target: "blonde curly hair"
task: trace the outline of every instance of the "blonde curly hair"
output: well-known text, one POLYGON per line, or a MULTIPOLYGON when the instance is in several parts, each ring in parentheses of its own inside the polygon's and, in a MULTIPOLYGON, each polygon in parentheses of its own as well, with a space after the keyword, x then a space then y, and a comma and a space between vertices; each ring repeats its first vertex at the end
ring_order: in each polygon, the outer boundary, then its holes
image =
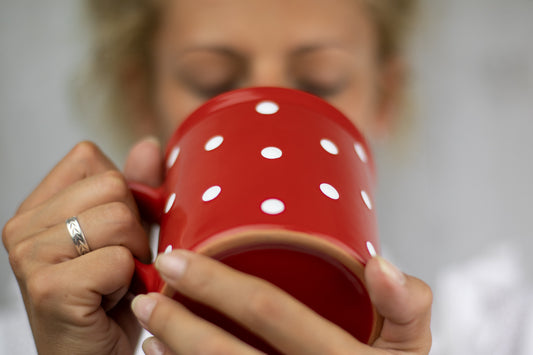
MULTIPOLYGON (((102 110, 97 115, 101 117, 112 117, 111 121, 115 123, 121 132, 132 135, 135 122, 131 122, 134 114, 127 109, 132 98, 126 95, 126 88, 131 85, 133 72, 138 76, 134 79, 143 83, 136 100, 151 100, 151 43, 159 21, 159 8, 164 0, 87 0, 83 10, 87 19, 91 38, 91 53, 82 84, 82 89, 78 98, 88 106, 94 108, 96 100, 95 94, 99 97, 102 110)), ((360 0, 365 4, 375 25, 379 40, 379 54, 382 62, 397 55, 401 52, 418 0, 360 0)))

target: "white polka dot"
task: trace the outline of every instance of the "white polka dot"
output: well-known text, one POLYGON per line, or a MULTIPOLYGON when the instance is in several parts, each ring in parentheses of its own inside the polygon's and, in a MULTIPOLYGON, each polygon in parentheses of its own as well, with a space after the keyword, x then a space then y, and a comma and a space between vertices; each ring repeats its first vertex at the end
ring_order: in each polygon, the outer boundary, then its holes
POLYGON ((338 191, 331 185, 326 183, 322 183, 320 186, 320 190, 328 197, 334 200, 338 200, 340 196, 338 191))
POLYGON ((322 139, 320 142, 321 145, 324 150, 329 153, 333 155, 337 155, 339 152, 339 151, 336 145, 331 141, 327 139, 322 139))
POLYGON ((168 254, 168 253, 172 252, 173 248, 172 245, 168 245, 165 250, 164 253, 164 254, 168 254))
POLYGON ((165 207, 165 209, 164 213, 168 213, 170 211, 174 204, 176 198, 176 194, 174 193, 172 194, 171 194, 167 200, 165 207))
POLYGON ((180 151, 180 147, 174 147, 169 156, 167 160, 167 168, 171 168, 175 163, 179 155, 180 151))
POLYGON ((354 146, 355 151, 362 162, 365 163, 367 162, 367 155, 364 148, 363 147, 360 143, 355 143, 354 146))
POLYGON ((209 188, 203 193, 202 199, 204 202, 208 202, 213 200, 218 197, 221 191, 221 187, 219 186, 213 186, 209 188))
POLYGON ((276 147, 265 147, 261 152, 261 154, 264 158, 269 159, 277 159, 281 157, 283 153, 282 153, 281 149, 280 149, 276 147))
POLYGON ((275 199, 269 199, 262 202, 261 206, 261 210, 265 213, 271 215, 276 215, 281 213, 285 210, 285 206, 283 202, 281 200, 275 199))
POLYGON ((364 202, 370 211, 371 209, 372 211, 372 203, 369 196, 366 191, 362 190, 361 192, 361 196, 364 202))
POLYGON ((280 110, 278 104, 272 101, 263 101, 259 103, 258 103, 255 108, 256 112, 257 112, 264 115, 271 115, 276 113, 280 110))
POLYGON ((223 143, 224 139, 222 136, 216 136, 208 140, 204 147, 206 151, 211 151, 217 148, 223 143))
POLYGON ((370 255, 373 257, 377 256, 377 253, 374 246, 373 245, 370 241, 367 241, 366 244, 367 249, 370 255))

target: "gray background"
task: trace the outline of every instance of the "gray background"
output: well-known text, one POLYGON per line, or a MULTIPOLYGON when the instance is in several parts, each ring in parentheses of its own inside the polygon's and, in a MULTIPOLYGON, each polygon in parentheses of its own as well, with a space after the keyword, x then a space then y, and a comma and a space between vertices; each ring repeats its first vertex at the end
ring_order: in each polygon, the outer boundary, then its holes
MULTIPOLYGON (((533 221, 533 138, 533 0, 431 0, 424 2, 422 14, 411 53, 414 64, 413 83, 413 117, 397 142, 377 144, 375 149, 380 175, 378 206, 382 241, 386 254, 404 270, 420 277, 433 286, 446 265, 459 264, 499 246, 515 245, 516 255, 530 283, 532 279, 533 221)), ((76 0, 51 0, 44 2, 25 0, 0 0, 0 226, 4 225, 18 205, 52 167, 77 141, 87 138, 97 141, 107 151, 111 145, 87 132, 71 106, 71 79, 86 53, 76 0)), ((0 254, 0 314, 9 314, 10 324, 1 327, 10 331, 9 345, 0 343, 0 349, 18 349, 17 353, 24 353, 31 342, 15 282, 10 270, 7 255, 3 249, 0 254)), ((121 153, 110 151, 110 155, 120 164, 121 153)))

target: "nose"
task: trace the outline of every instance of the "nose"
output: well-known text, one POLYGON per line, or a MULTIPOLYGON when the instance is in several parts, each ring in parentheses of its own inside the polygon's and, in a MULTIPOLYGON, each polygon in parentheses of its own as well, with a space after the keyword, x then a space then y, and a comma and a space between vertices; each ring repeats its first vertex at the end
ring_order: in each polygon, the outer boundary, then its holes
POLYGON ((259 60, 254 63, 250 70, 248 86, 253 86, 258 87, 262 86, 279 87, 291 87, 291 82, 287 70, 282 62, 273 58, 264 58, 266 59, 259 60))

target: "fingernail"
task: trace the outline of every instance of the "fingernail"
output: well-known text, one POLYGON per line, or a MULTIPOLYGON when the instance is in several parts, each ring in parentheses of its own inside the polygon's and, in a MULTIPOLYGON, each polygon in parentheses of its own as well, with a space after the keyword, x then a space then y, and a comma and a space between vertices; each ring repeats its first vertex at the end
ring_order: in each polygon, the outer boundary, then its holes
POLYGON ((150 338, 149 338, 143 343, 142 348, 146 355, 163 355, 165 351, 165 345, 155 338, 154 337, 150 338))
POLYGON ((160 148, 161 146, 160 140, 155 136, 150 135, 145 137, 140 141, 144 142, 148 142, 157 146, 160 148))
POLYGON ((389 262, 385 259, 379 256, 374 257, 378 260, 380 268, 383 273, 387 275, 388 278, 394 282, 399 284, 401 285, 405 284, 406 280, 404 273, 403 273, 395 266, 389 262))
POLYGON ((156 267, 162 276, 172 279, 178 279, 182 277, 187 267, 187 261, 183 254, 178 253, 174 252, 175 253, 170 253, 160 254, 157 258, 155 264, 156 267))
POLYGON ((157 301, 151 297, 144 295, 140 295, 135 297, 131 305, 132 310, 135 315, 141 323, 147 324, 150 318, 157 301))

